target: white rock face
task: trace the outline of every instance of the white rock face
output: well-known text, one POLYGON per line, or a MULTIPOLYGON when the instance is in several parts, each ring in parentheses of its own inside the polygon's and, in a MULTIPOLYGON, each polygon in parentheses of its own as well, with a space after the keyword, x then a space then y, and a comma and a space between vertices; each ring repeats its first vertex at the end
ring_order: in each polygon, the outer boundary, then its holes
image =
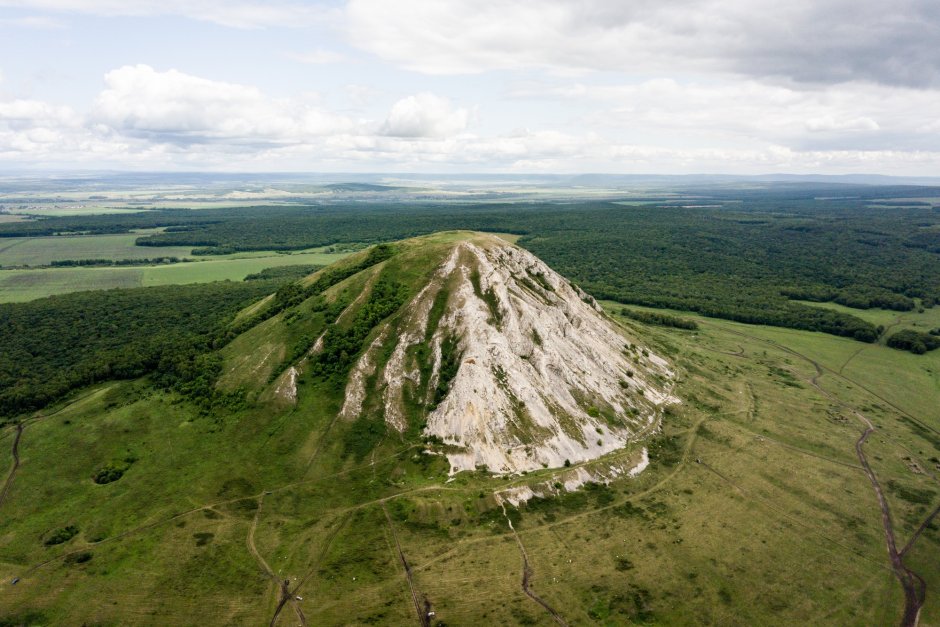
POLYGON ((616 462, 590 469, 581 467, 562 471, 553 475, 550 479, 532 484, 512 487, 495 492, 494 495, 498 503, 503 504, 507 503, 517 506, 537 497, 542 498, 555 496, 565 492, 573 492, 590 483, 609 485, 613 481, 622 477, 634 478, 643 472, 649 465, 648 449, 642 448, 639 462, 634 466, 630 467, 623 462, 616 462))
MULTIPOLYGON (((651 429, 661 405, 677 401, 670 393, 673 375, 665 360, 643 349, 603 314, 593 299, 575 288, 532 254, 495 237, 483 236, 457 243, 430 283, 409 303, 394 335, 396 345, 381 375, 385 416, 390 428, 405 430, 405 389, 424 390, 424 402, 432 406, 441 369, 443 347, 447 338, 456 338, 461 360, 443 400, 428 414, 425 434, 441 438, 452 472, 482 468, 497 473, 514 473, 593 459, 617 449, 651 429), (430 375, 424 383, 413 349, 430 334, 430 375), (433 302, 445 288, 448 300, 435 329, 428 329, 433 302)), ((362 406, 362 380, 375 369, 375 353, 385 339, 385 331, 353 368, 343 414, 355 414, 362 406)))
POLYGON ((297 391, 297 383, 299 372, 296 367, 291 366, 280 379, 277 384, 275 391, 276 396, 292 404, 296 403, 297 391))

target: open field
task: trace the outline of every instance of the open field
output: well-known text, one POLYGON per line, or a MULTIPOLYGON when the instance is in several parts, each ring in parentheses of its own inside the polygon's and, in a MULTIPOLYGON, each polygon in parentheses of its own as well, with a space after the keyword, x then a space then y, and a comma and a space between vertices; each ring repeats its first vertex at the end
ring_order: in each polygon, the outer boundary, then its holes
MULTIPOLYGON (((327 265, 346 256, 345 252, 326 253, 322 248, 315 251, 286 253, 260 252, 197 258, 193 261, 152 266, 106 267, 77 267, 0 270, 0 302, 21 302, 58 294, 87 290, 196 283, 228 280, 237 281, 266 268, 302 264, 327 265)), ((164 249, 155 247, 154 253, 162 253, 164 249)))
POLYGON ((909 311, 895 311, 875 308, 866 310, 847 307, 836 303, 813 303, 801 301, 805 304, 850 314, 876 324, 883 325, 886 329, 886 336, 902 329, 915 329, 924 332, 940 327, 940 307, 934 307, 920 311, 916 309, 909 311))
POLYGON ((172 247, 156 250, 152 247, 136 246, 134 241, 141 236, 156 232, 159 230, 148 230, 128 234, 18 238, 8 238, 0 239, 0 267, 8 268, 12 266, 41 266, 48 265, 54 261, 69 260, 98 259, 118 260, 127 259, 145 259, 161 257, 174 257, 183 258, 191 256, 191 247, 172 247))
POLYGON ((135 206, 132 202, 127 206, 97 205, 97 204, 76 203, 74 204, 48 205, 31 205, 22 208, 16 207, 10 207, 10 212, 15 216, 62 217, 98 215, 113 215, 133 213, 149 210, 149 207, 135 206))
MULTIPOLYGON (((654 327, 614 316, 675 362, 681 378, 677 392, 684 401, 664 416, 661 433, 646 443, 652 463, 640 476, 503 511, 492 494, 510 485, 549 480, 563 472, 546 470, 504 479, 464 473, 449 482, 443 464, 418 456, 414 447, 389 435, 364 459, 343 456, 342 440, 350 425, 332 420, 339 403, 336 391, 315 379, 300 382, 297 408, 283 411, 267 404, 209 417, 179 398, 134 381, 95 387, 26 421, 19 445, 21 464, 0 507, 0 588, 7 617, 50 622, 166 624, 266 624, 277 612, 281 580, 287 579, 291 597, 277 616, 276 624, 402 624, 416 621, 415 604, 428 603, 443 624, 555 624, 549 607, 569 625, 610 624, 898 624, 905 601, 888 557, 878 500, 854 450, 868 419, 877 427, 863 447, 890 505, 899 548, 915 539, 904 560, 927 584, 920 625, 940 625, 940 532, 935 522, 914 534, 940 499, 939 353, 918 356, 817 333, 745 325, 700 317, 698 332, 654 327), (89 479, 103 464, 130 456, 136 459, 121 480, 100 487, 89 479), (54 532, 72 525, 78 534, 60 544, 44 545, 54 532), (523 554, 528 564, 530 591, 544 606, 522 592, 523 554), (81 603, 86 598, 109 599, 109 603, 81 603)), ((637 459, 639 444, 587 466, 637 459)), ((17 433, 9 426, 0 436, 0 446, 9 450, 17 433)))

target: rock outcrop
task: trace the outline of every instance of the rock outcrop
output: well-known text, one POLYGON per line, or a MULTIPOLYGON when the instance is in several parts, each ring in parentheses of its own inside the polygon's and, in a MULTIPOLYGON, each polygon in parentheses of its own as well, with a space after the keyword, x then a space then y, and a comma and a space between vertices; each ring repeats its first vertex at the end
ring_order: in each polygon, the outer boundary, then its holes
POLYGON ((399 314, 383 324, 350 373, 341 416, 354 420, 360 412, 377 410, 367 399, 382 399, 378 405, 390 429, 406 431, 417 407, 424 412, 423 432, 433 444, 432 449, 447 456, 452 471, 483 469, 497 473, 512 473, 579 462, 605 455, 646 434, 653 426, 662 405, 677 401, 671 394, 673 375, 667 362, 644 347, 604 314, 596 302, 530 253, 494 236, 472 233, 454 242, 438 262, 431 279, 408 301, 399 314))

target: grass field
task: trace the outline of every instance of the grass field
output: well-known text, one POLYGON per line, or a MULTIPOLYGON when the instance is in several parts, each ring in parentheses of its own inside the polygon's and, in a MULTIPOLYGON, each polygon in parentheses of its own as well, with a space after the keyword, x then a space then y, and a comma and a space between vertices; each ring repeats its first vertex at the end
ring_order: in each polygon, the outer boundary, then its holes
MULTIPOLYGON (((190 262, 149 266, 109 267, 80 267, 0 270, 0 302, 21 302, 52 295, 85 290, 211 282, 225 280, 237 281, 266 268, 299 264, 327 265, 346 256, 346 252, 330 253, 317 249, 286 254, 263 252, 197 258, 190 262)), ((150 250, 164 252, 164 248, 150 250)))
POLYGON ((11 208, 11 212, 15 215, 45 217, 63 217, 93 215, 107 215, 131 213, 137 213, 150 209, 149 205, 145 207, 136 206, 132 203, 128 206, 101 205, 84 203, 49 205, 31 205, 27 208, 20 209, 15 207, 11 208))
MULTIPOLYGON (((207 416, 183 400, 138 382, 105 383, 26 421, 19 446, 21 464, 0 507, 0 615, 15 623, 268 624, 276 612, 279 581, 288 580, 292 595, 277 624, 297 623, 300 609, 310 624, 404 624, 417 621, 413 599, 429 603, 441 624, 555 624, 551 614, 522 591, 523 551, 528 562, 530 590, 569 624, 897 625, 905 600, 889 563, 877 499, 854 451, 866 416, 878 427, 864 448, 889 502, 899 545, 904 546, 940 499, 940 351, 920 356, 816 333, 738 324, 699 317, 697 332, 650 326, 617 316, 618 306, 608 306, 616 319, 674 362, 679 376, 677 394, 684 400, 663 418, 661 434, 586 466, 636 459, 646 445, 652 463, 641 475, 503 511, 493 494, 508 486, 563 478, 561 469, 500 478, 465 472, 449 482, 442 460, 421 456, 413 445, 390 434, 364 459, 343 456, 343 438, 350 425, 334 421, 342 393, 317 379, 300 380, 297 407, 282 410, 270 404, 207 416), (90 479, 104 464, 134 458, 121 480, 98 486, 90 479), (76 534, 57 545, 46 543, 71 526, 76 534)), ((904 560, 927 582, 927 598, 920 625, 940 625, 940 530, 935 522, 920 535, 904 560)), ((256 342, 236 340, 226 351, 229 362, 257 353, 256 342)), ((0 433, 0 447, 9 451, 16 434, 12 426, 0 433)))
POLYGON ((135 245, 135 240, 141 236, 157 231, 142 231, 138 233, 106 235, 21 238, 5 238, 0 241, 0 267, 23 266, 45 266, 54 261, 67 260, 98 259, 118 260, 127 259, 145 259, 159 257, 175 257, 182 258, 190 256, 191 248, 179 247, 155 248, 135 245))

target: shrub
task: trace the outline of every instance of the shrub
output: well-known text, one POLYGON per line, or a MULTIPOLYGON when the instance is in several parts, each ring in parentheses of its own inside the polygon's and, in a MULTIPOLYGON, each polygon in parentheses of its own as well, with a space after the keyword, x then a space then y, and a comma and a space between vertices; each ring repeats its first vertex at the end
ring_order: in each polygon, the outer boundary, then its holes
POLYGON ((70 540, 79 533, 79 528, 74 525, 68 525, 68 526, 58 529, 51 534, 44 542, 47 547, 64 543, 70 540))
POLYGON ((890 336, 887 341, 888 346, 896 349, 909 351, 915 354, 922 354, 940 348, 940 337, 931 333, 924 333, 910 329, 905 329, 890 336))

